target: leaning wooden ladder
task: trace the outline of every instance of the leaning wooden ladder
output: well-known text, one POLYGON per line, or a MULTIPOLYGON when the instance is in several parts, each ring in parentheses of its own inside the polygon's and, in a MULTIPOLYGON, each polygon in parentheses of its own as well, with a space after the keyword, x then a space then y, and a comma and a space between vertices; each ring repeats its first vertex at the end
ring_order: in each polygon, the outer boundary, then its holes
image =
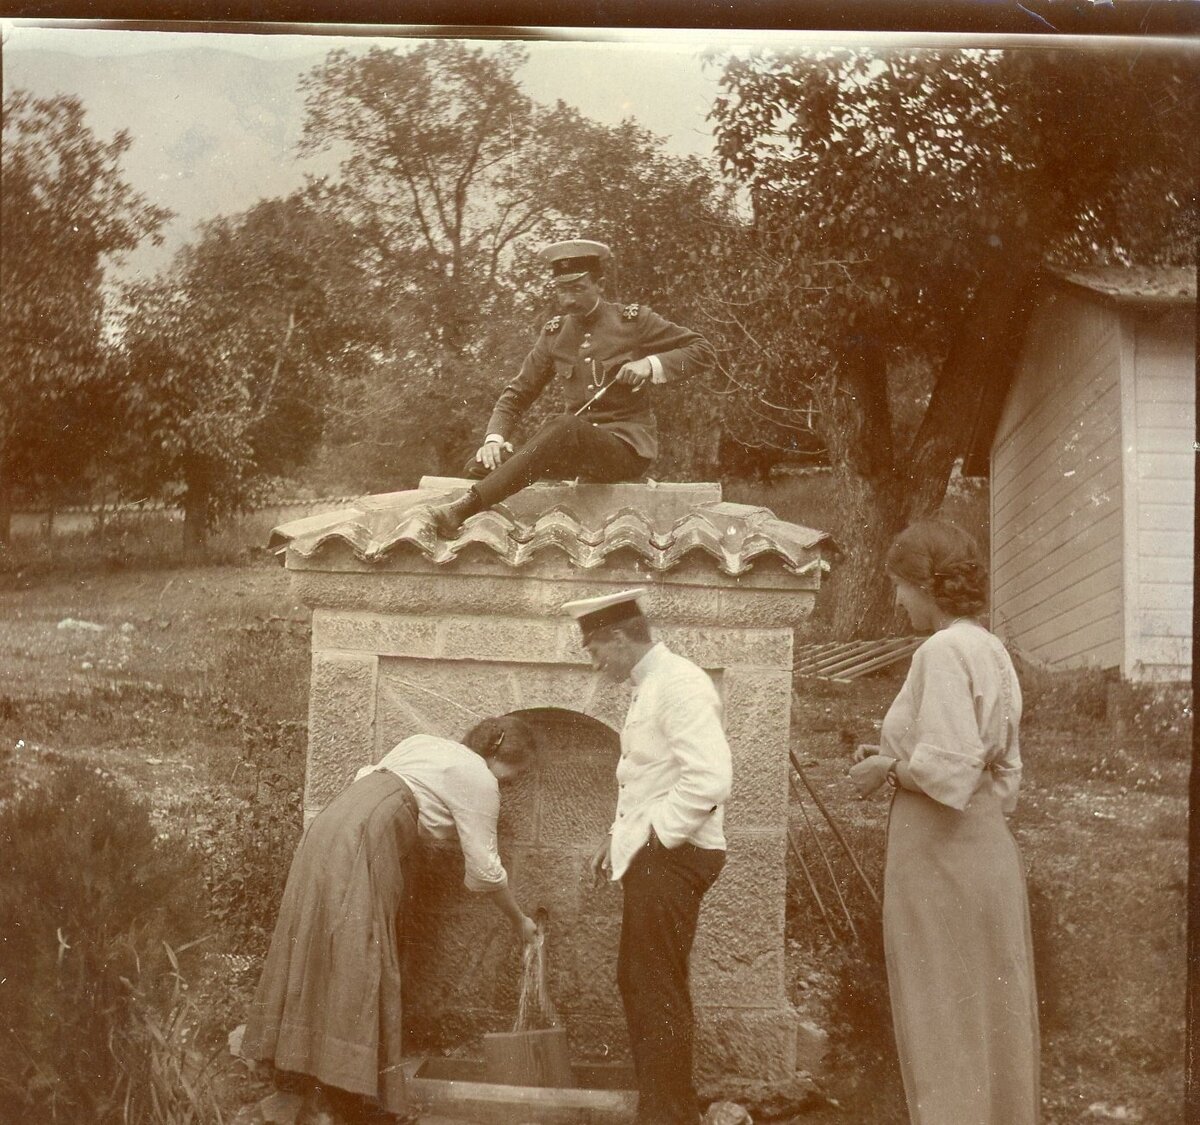
MULTIPOLYGON (((859 859, 824 802, 806 775, 795 748, 789 751, 790 763, 789 780, 806 826, 832 886, 837 905, 845 919, 853 940, 857 941, 860 936, 826 847, 807 806, 809 800, 823 817, 834 839, 849 860, 853 871, 878 909, 881 905, 880 896, 864 870, 859 859)), ((820 891, 812 870, 793 832, 789 826, 788 841, 812 896, 832 939, 839 942, 843 939, 835 923, 831 903, 828 907, 820 891)))
POLYGON ((796 675, 813 677, 845 683, 909 657, 927 637, 921 636, 904 636, 841 642, 820 642, 801 645, 796 649, 793 667, 796 675))

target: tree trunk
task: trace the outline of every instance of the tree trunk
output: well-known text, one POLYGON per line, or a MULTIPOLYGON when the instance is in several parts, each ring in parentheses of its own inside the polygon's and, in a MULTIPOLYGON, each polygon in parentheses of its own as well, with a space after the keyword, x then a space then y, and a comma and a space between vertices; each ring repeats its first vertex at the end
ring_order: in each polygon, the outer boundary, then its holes
POLYGON ((184 551, 188 555, 194 555, 201 552, 206 542, 209 525, 209 490, 207 480, 203 475, 199 474, 186 479, 186 490, 183 500, 184 517, 183 538, 184 551))
POLYGON ((6 468, 0 464, 0 545, 8 546, 11 542, 12 505, 12 489, 6 468))
POLYGON ((884 558, 892 540, 907 522, 897 482, 875 483, 844 469, 835 469, 836 492, 843 515, 842 527, 836 539, 843 554, 833 562, 825 594, 834 607, 830 623, 837 639, 883 636, 893 632, 896 618, 892 589, 883 569, 884 558))
POLYGON ((845 516, 839 538, 844 555, 834 565, 829 586, 831 599, 837 603, 831 621, 838 638, 881 636, 909 626, 895 610, 883 563, 892 538, 909 523, 935 515, 943 501, 955 460, 966 451, 988 381, 1006 378, 1022 342, 1027 319, 1035 301, 1037 274, 1031 258, 999 251, 985 261, 973 302, 951 335, 952 344, 910 449, 890 468, 891 452, 886 443, 892 425, 880 387, 887 384, 879 356, 872 349, 848 350, 845 364, 847 383, 840 407, 846 416, 840 422, 850 439, 837 467, 841 482, 838 491, 845 516))

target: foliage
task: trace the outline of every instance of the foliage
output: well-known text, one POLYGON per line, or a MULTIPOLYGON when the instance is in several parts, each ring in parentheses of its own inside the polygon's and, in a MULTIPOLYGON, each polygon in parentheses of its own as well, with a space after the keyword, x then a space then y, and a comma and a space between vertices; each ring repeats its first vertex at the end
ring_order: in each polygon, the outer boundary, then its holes
POLYGON ((92 1123, 148 1121, 146 1106, 130 1117, 126 1100, 131 1078, 150 1064, 146 1053, 155 1049, 148 1022, 170 1006, 180 965, 174 952, 196 937, 201 917, 195 910, 198 876, 196 856, 175 837, 158 836, 145 804, 133 798, 108 775, 75 760, 61 765, 45 784, 21 795, 0 809, 4 878, 0 882, 1 977, 5 982, 6 1034, 0 1042, 0 1100, 6 1119, 92 1123))
POLYGON ((158 231, 170 212, 151 206, 122 179, 120 163, 132 140, 124 130, 108 142, 98 139, 86 123, 84 105, 77 97, 36 98, 24 90, 5 91, 3 107, 3 191, 0 195, 0 226, 5 250, 0 259, 0 363, 6 375, 0 383, 0 541, 7 541, 12 490, 18 485, 25 494, 53 500, 67 488, 95 476, 94 461, 114 432, 115 372, 104 360, 103 270, 106 261, 136 247, 145 237, 160 242, 158 231))
POLYGON ((189 984, 181 974, 178 953, 166 945, 165 951, 170 963, 170 989, 161 996, 148 996, 143 989, 135 988, 132 1010, 132 1026, 127 1033, 130 1048, 128 1063, 120 1084, 123 1092, 121 1125, 220 1125, 223 1120, 217 1093, 217 1073, 227 1049, 224 1036, 218 1037, 216 1048, 203 1051, 200 1044, 206 1029, 206 1015, 189 990, 189 984))
POLYGON ((243 507, 269 487, 276 476, 300 464, 321 436, 327 370, 336 364, 353 370, 371 344, 373 297, 357 268, 362 249, 343 225, 316 211, 304 195, 260 202, 245 213, 207 223, 197 244, 184 248, 167 277, 129 285, 123 295, 121 354, 125 376, 122 404, 127 436, 122 461, 127 484, 154 495, 167 483, 169 491, 181 492, 189 543, 198 544, 218 517, 243 507))
POLYGON ((1084 669, 1054 670, 1018 660, 1017 665, 1023 693, 1023 723, 1038 726, 1048 738, 1030 758, 1029 770, 1038 783, 1045 786, 1077 783, 1081 775, 1127 790, 1165 794, 1174 790, 1190 757, 1192 720, 1189 684, 1128 683, 1119 679, 1113 670, 1084 669), (1070 752, 1075 736, 1086 735, 1089 752, 1084 760, 1070 752))
POLYGON ((208 863, 209 913, 221 926, 236 952, 266 953, 301 826, 307 724, 303 718, 307 702, 309 667, 307 635, 269 626, 244 629, 224 657, 214 690, 214 721, 220 729, 232 731, 237 738, 237 760, 229 777, 213 778, 243 794, 235 806, 221 813, 222 829, 208 863))
MULTIPOLYGON (((441 40, 405 50, 374 48, 362 56, 335 50, 304 82, 309 107, 301 151, 333 150, 346 153, 339 176, 315 189, 328 213, 348 222, 372 248, 371 275, 386 292, 396 329, 372 368, 344 385, 330 436, 382 484, 411 485, 421 468, 455 472, 479 440, 488 412, 505 380, 515 374, 537 328, 552 314, 543 266, 534 262, 532 248, 550 239, 582 232, 611 243, 618 263, 609 294, 648 303, 683 324, 695 321, 689 295, 697 274, 691 245, 677 236, 681 222, 699 229, 718 205, 711 171, 698 160, 668 157, 660 140, 629 121, 610 128, 588 120, 567 105, 539 106, 522 91, 515 77, 526 51, 513 43, 493 50, 441 40)), ((687 448, 697 442, 671 439, 672 428, 706 430, 700 403, 711 401, 704 387, 667 395, 662 410, 670 447, 687 448)), ((548 402, 525 421, 535 424, 548 402)))
POLYGON ((1011 357, 1044 264, 1190 262, 1197 221, 1190 193, 1198 174, 1195 146, 1179 143, 1196 132, 1197 85, 1191 57, 1163 52, 922 50, 818 49, 791 53, 767 51, 727 59, 713 112, 722 162, 750 194, 754 223, 742 233, 710 301, 727 312, 725 344, 738 394, 776 427, 797 429, 800 412, 811 403, 840 481, 852 534, 838 575, 841 631, 880 627, 892 615, 877 561, 895 529, 939 506, 954 461, 963 453, 988 373, 997 373, 1011 357))

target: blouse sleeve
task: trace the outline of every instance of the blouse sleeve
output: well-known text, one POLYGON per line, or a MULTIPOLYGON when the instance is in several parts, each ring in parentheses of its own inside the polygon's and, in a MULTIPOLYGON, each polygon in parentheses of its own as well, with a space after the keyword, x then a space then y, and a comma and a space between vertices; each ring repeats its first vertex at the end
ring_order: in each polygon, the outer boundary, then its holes
POLYGON ((913 748, 908 765, 914 781, 932 799, 960 811, 966 808, 979 783, 988 755, 980 736, 973 683, 964 660, 950 645, 926 644, 915 656, 911 672, 914 709, 913 748))
POLYGON ((500 808, 499 788, 489 772, 484 779, 472 773, 455 771, 447 792, 441 795, 453 817, 465 863, 464 883, 469 890, 476 892, 491 892, 507 885, 507 875, 499 857, 497 839, 497 826, 500 808))

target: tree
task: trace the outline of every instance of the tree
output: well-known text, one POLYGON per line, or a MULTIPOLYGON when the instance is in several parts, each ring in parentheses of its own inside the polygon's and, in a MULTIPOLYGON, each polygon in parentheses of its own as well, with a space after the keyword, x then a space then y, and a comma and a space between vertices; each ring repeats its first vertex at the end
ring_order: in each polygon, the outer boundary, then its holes
POLYGON ((301 464, 321 436, 328 383, 325 372, 337 365, 349 370, 367 361, 378 322, 378 299, 357 263, 361 250, 350 231, 314 210, 303 194, 284 199, 263 201, 242 214, 206 223, 196 244, 183 248, 167 276, 129 286, 124 295, 121 349, 124 367, 123 415, 128 441, 124 462, 127 481, 153 493, 179 494, 184 507, 186 544, 198 547, 217 518, 248 503, 274 477, 301 464))
POLYGON ((131 142, 124 130, 107 142, 100 141, 86 124, 83 103, 76 97, 36 98, 25 90, 5 93, 3 108, 3 158, 0 168, 0 231, 4 249, 0 259, 0 359, 5 377, 0 383, 0 543, 8 540, 14 489, 54 497, 84 479, 113 432, 115 389, 112 370, 104 360, 104 263, 136 247, 145 237, 160 242, 159 229, 171 213, 149 204, 121 178, 120 161, 131 142))
POLYGON ((1190 57, 1154 51, 902 50, 880 54, 854 49, 727 57, 713 114, 723 164, 749 192, 753 224, 712 305, 728 322, 727 347, 744 358, 735 375, 742 394, 782 423, 811 398, 838 477, 845 516, 837 533, 847 553, 839 567, 836 629, 875 632, 891 619, 890 595, 881 573, 881 553, 897 529, 939 507, 954 461, 962 454, 988 372, 1018 340, 1041 267, 1048 263, 1192 261, 1195 233, 1197 71, 1190 57))
MULTIPOLYGON (((371 270, 407 329, 378 364, 361 397, 382 407, 365 417, 343 410, 345 441, 382 452, 375 464, 457 471, 505 377, 515 371, 537 328, 551 315, 543 270, 531 252, 544 241, 578 231, 611 242, 619 263, 618 288, 665 311, 684 310, 692 272, 678 224, 702 217, 713 189, 713 176, 699 161, 670 158, 659 140, 630 122, 613 127, 596 124, 566 105, 540 106, 523 93, 516 77, 525 49, 511 43, 492 51, 440 40, 401 52, 376 48, 361 56, 335 51, 304 80, 309 102, 302 151, 330 149, 347 153, 338 178, 319 187, 327 211, 351 225, 372 248, 371 270), (402 452, 389 460, 381 427, 386 416, 388 436, 402 452)), ((682 423, 697 417, 694 412, 671 412, 682 423)))

